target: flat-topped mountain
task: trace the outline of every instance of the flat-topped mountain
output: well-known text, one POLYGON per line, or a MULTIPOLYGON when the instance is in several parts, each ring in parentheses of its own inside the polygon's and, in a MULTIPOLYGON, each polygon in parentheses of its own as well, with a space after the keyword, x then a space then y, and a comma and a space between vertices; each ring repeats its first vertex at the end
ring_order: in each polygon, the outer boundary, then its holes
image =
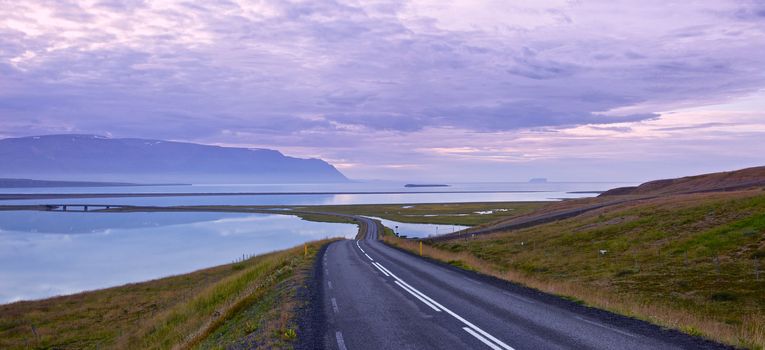
POLYGON ((225 147, 159 140, 128 138, 110 138, 92 135, 49 135, 41 136, 1 139, 0 144, 0 177, 11 178, 43 178, 49 180, 73 180, 158 183, 174 182, 195 183, 251 183, 344 182, 348 179, 331 165, 321 159, 305 159, 288 157, 275 150, 225 147))
POLYGON ((761 166, 726 172, 713 173, 679 178, 658 180, 647 182, 635 187, 624 187, 612 189, 601 194, 600 196, 623 195, 645 195, 689 193, 723 191, 740 190, 757 187, 765 187, 765 166, 761 166))

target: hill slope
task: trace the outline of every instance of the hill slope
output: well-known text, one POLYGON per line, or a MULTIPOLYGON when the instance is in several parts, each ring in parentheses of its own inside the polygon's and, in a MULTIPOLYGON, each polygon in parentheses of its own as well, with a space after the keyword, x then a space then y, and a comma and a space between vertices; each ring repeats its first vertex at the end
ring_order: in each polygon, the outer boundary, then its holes
POLYGON ((756 187, 765 186, 765 166, 727 172, 723 172, 706 174, 673 179, 669 179, 657 180, 644 183, 636 187, 625 187, 613 189, 605 192, 599 196, 628 195, 652 195, 705 192, 738 190, 756 187))
POLYGON ((50 135, 34 137, 12 138, 0 140, 0 177, 43 178, 50 180, 79 180, 119 182, 144 182, 239 183, 341 182, 348 180, 336 168, 320 159, 304 159, 288 157, 275 150, 221 147, 188 143, 142 139, 115 139, 89 135, 50 135))
POLYGON ((757 348, 765 347, 765 263, 765 193, 760 189, 753 190, 646 196, 594 209, 570 218, 509 230, 459 239, 426 241, 426 255, 531 286, 549 292, 573 297, 588 304, 641 318, 732 344, 757 348))

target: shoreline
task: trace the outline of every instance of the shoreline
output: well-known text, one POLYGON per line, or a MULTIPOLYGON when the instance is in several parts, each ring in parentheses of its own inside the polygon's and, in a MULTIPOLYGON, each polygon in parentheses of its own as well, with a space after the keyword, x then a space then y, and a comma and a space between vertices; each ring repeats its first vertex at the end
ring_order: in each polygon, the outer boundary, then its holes
POLYGON ((209 192, 191 193, 187 192, 175 193, 161 192, 163 193, 55 193, 4 193, 0 194, 0 201, 5 200, 59 199, 82 198, 119 198, 142 197, 209 197, 220 196, 224 197, 233 196, 279 196, 302 195, 334 195, 397 194, 478 194, 505 193, 536 193, 555 192, 557 191, 508 190, 506 191, 340 191, 318 192, 209 192))

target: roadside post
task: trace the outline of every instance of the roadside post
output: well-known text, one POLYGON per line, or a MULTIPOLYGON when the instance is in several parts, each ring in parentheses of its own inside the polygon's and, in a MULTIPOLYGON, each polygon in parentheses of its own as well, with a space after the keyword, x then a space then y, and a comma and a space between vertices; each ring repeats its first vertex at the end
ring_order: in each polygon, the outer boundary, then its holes
POLYGON ((422 255, 423 245, 421 240, 419 243, 419 253, 421 257, 422 255))
POLYGON ((304 243, 304 257, 307 257, 307 243, 304 243))

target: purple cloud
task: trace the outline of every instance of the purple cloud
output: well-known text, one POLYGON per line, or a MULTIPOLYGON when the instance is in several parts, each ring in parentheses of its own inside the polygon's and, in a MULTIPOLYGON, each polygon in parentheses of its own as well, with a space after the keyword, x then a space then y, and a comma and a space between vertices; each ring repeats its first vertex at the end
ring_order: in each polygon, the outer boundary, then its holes
MULTIPOLYGON (((674 6, 658 0, 636 6, 627 0, 605 3, 554 1, 515 3, 412 1, 262 1, 147 2, 141 1, 103 1, 93 4, 73 0, 13 2, 0 8, 0 129, 3 136, 72 132, 260 145, 301 148, 320 139, 332 145, 374 133, 407 135, 433 129, 456 129, 468 132, 514 132, 543 128, 560 129, 602 123, 601 130, 629 133, 631 126, 609 124, 648 122, 672 116, 660 114, 673 109, 722 103, 757 92, 765 86, 765 7, 758 2, 706 2, 674 6)), ((690 130, 681 125, 671 125, 668 130, 690 130)))

